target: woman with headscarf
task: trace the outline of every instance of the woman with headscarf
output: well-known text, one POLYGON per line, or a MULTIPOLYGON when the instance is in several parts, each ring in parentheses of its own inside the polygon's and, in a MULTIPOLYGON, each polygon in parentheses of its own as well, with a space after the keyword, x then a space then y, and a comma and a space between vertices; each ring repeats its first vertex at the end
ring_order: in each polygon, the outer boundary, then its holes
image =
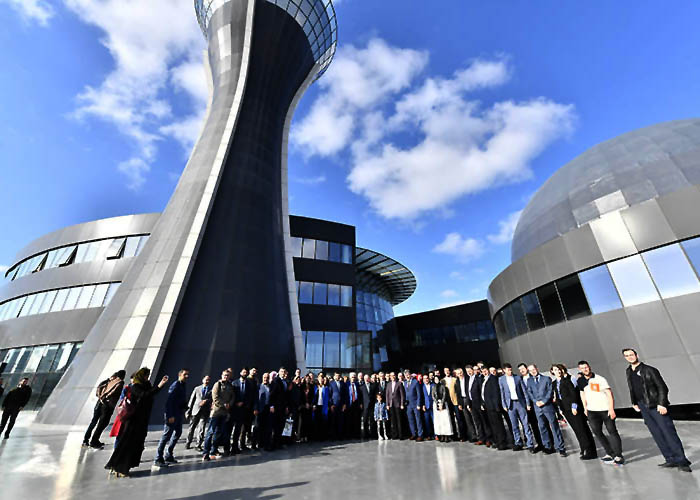
POLYGON ((140 463, 148 430, 148 425, 155 395, 168 382, 168 375, 164 376, 157 386, 153 387, 149 380, 151 370, 147 368, 142 368, 132 375, 132 383, 125 388, 125 396, 119 405, 116 419, 110 435, 117 437, 117 442, 114 450, 105 468, 119 477, 128 477, 130 468, 137 467, 140 463))
POLYGON ((433 406, 434 432, 439 441, 444 442, 449 442, 453 434, 452 420, 448 404, 448 399, 450 399, 450 393, 448 388, 444 381, 440 381, 437 374, 434 379, 435 384, 432 390, 433 406))

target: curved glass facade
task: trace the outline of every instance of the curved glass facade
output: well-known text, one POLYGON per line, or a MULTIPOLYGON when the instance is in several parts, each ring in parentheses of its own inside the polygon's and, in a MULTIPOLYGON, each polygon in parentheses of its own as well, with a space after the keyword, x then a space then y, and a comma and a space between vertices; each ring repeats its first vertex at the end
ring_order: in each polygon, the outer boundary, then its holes
POLYGON ((27 258, 15 264, 6 272, 5 277, 9 282, 26 275, 57 267, 64 267, 75 264, 106 259, 110 260, 133 257, 139 254, 148 239, 148 235, 137 235, 125 237, 110 238, 77 243, 51 249, 27 258))
POLYGON ((356 291, 356 313, 358 330, 366 330, 370 332, 373 343, 372 364, 373 369, 380 369, 382 362, 388 361, 387 347, 391 345, 390 343, 394 341, 393 349, 398 351, 398 341, 393 333, 393 329, 390 322, 394 317, 393 309, 391 303, 378 294, 357 288, 356 291))
MULTIPOLYGON (((316 79, 324 72, 330 64, 335 53, 337 41, 337 22, 334 8, 331 0, 267 0, 268 2, 276 5, 286 11, 302 27, 310 44, 314 59, 321 67, 316 79)), ((195 0, 194 4, 198 21, 204 35, 208 39, 208 24, 215 11, 229 0, 195 0)))
POLYGON ((700 237, 679 241, 609 262, 559 279, 539 287, 511 302, 501 309, 494 317, 495 330, 503 341, 526 333, 559 323, 624 307, 628 307, 687 294, 700 292, 700 237))
POLYGON ((12 299, 0 304, 0 321, 32 315, 45 313, 106 306, 116 292, 120 284, 119 282, 112 282, 57 289, 39 292, 12 299))
POLYGON ((20 347, 0 351, 0 375, 4 380, 6 391, 17 386, 21 379, 27 377, 32 389, 32 396, 25 409, 31 410, 40 409, 70 364, 81 347, 83 342, 20 347))

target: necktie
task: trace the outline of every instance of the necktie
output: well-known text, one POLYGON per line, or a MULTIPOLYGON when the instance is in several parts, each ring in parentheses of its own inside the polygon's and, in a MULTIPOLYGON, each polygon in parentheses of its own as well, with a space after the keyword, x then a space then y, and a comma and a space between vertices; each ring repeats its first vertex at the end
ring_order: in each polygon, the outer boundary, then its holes
POLYGON ((241 388, 242 395, 243 394, 245 394, 245 381, 242 381, 241 388))
POLYGON ((354 402, 356 398, 355 392, 355 388, 354 384, 351 384, 352 392, 351 390, 352 396, 352 402, 354 402))
POLYGON ((206 394, 207 387, 205 385, 202 390, 202 396, 203 400, 206 394))

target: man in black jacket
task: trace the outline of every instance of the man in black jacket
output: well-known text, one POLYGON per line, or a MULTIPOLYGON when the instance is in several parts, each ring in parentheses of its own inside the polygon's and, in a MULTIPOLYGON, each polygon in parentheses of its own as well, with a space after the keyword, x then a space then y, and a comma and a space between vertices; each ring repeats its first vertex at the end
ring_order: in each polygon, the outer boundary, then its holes
POLYGON ((506 434, 501 413, 502 405, 500 387, 498 381, 497 370, 493 367, 488 370, 485 366, 481 371, 484 378, 482 386, 482 394, 483 408, 486 412, 493 437, 493 445, 500 450, 507 450, 506 434))
POLYGON ((490 428, 485 420, 485 416, 482 410, 482 400, 481 396, 482 382, 478 367, 469 367, 467 370, 468 382, 467 380, 468 407, 475 426, 475 430, 477 437, 476 445, 490 444, 490 428))
POLYGON ((272 429, 272 439, 270 444, 266 449, 270 451, 281 446, 281 438, 287 416, 289 412, 287 391, 289 382, 287 378, 287 368, 281 367, 278 372, 276 378, 270 382, 269 399, 270 422, 272 429))
POLYGON ((679 438, 672 419, 668 413, 669 402, 668 397, 668 389, 659 371, 655 368, 640 362, 636 350, 629 348, 624 348, 621 353, 630 364, 626 372, 631 401, 635 410, 641 413, 645 423, 666 461, 659 466, 667 468, 677 468, 685 472, 691 472, 690 462, 685 455, 682 443, 679 438))
POLYGON ((7 425, 5 433, 4 439, 8 439, 11 431, 14 425, 19 412, 24 408, 31 398, 32 391, 29 385, 29 379, 24 377, 16 388, 8 392, 2 404, 3 413, 0 425, 0 435, 7 425))
POLYGON ((364 380, 361 381, 360 389, 362 412, 362 437, 366 439, 374 438, 376 434, 374 415, 374 407, 376 400, 376 395, 378 391, 378 384, 371 381, 370 375, 364 373, 364 380))
POLYGON ((233 429, 231 449, 231 453, 235 454, 248 449, 246 445, 246 437, 252 423, 254 407, 258 398, 257 387, 248 377, 248 371, 244 367, 240 372, 240 378, 234 381, 233 384, 236 402, 232 408, 231 413, 233 421, 233 429))

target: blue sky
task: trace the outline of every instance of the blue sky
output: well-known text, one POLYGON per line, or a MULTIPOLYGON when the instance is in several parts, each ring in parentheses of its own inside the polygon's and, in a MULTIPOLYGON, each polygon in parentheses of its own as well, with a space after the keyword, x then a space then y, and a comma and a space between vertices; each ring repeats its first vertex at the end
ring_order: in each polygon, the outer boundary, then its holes
MULTIPOLYGON (((510 262, 510 236, 519 211, 542 182, 560 166, 600 141, 649 124, 700 115, 699 4, 695 2, 448 1, 344 0, 337 4, 340 49, 327 74, 309 90, 296 111, 290 144, 290 205, 292 213, 355 224, 359 244, 390 255, 412 269, 418 278, 417 294, 396 309, 399 315, 485 297, 487 283, 510 262)), ((203 42, 190 0, 0 0, 0 41, 5 49, 0 54, 0 163, 2 182, 0 265, 11 265, 16 252, 32 239, 57 228, 97 218, 163 210, 198 132, 207 91, 201 64, 203 42)))

